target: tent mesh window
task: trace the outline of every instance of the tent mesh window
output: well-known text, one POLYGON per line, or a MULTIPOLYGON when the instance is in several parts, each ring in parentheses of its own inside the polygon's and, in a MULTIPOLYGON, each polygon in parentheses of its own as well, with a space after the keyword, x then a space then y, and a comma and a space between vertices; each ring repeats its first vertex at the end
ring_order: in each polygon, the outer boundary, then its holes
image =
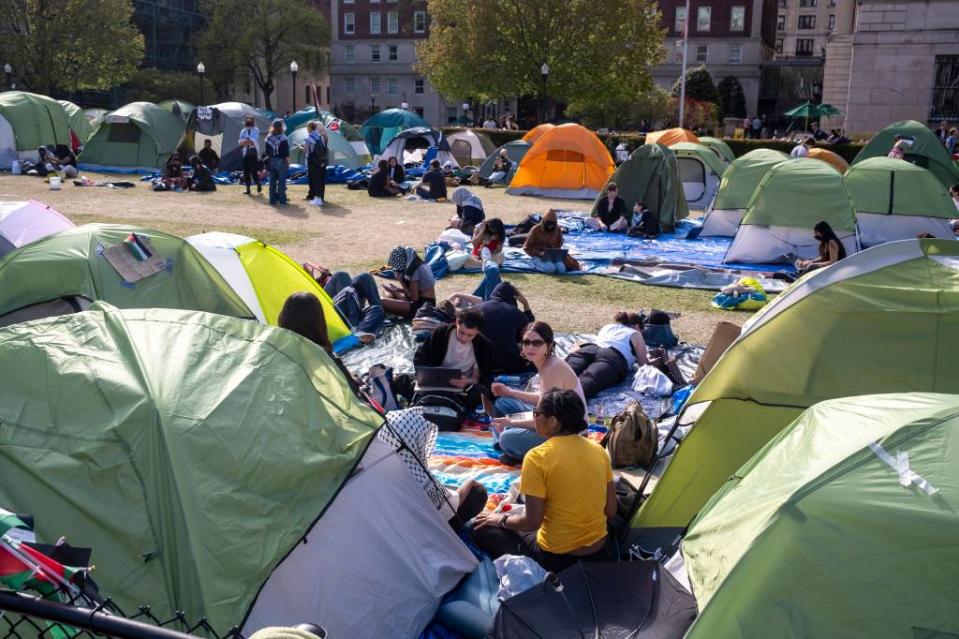
POLYGON ((578 152, 566 149, 557 149, 547 151, 547 161, 579 163, 583 163, 585 159, 583 154, 578 152))
POLYGON ((140 130, 135 124, 129 123, 121 124, 110 124, 108 131, 108 142, 123 143, 139 143, 140 135, 140 130))

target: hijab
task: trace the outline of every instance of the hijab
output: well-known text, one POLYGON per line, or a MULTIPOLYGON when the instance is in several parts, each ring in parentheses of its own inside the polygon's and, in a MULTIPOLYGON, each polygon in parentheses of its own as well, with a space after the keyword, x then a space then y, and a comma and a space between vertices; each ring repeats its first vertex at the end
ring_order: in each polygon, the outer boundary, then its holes
POLYGON ((459 187, 451 194, 451 200, 455 203, 457 207, 471 206, 481 211, 483 210, 483 205, 481 199, 465 187, 459 187))
POLYGON ((417 269, 423 262, 412 247, 395 246, 391 251, 387 261, 389 266, 398 277, 410 278, 417 269))

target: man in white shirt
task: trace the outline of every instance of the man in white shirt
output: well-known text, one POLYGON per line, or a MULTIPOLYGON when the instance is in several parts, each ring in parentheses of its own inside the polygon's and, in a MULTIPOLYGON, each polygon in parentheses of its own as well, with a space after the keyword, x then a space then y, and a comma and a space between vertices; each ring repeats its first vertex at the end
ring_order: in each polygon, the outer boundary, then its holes
POLYGON ((809 147, 812 146, 812 139, 807 137, 800 143, 795 146, 790 153, 790 157, 792 158, 809 157, 809 147))
POLYGON ((489 117, 485 120, 483 124, 483 128, 486 129, 496 129, 497 127, 496 122, 491 118, 493 117, 489 117))

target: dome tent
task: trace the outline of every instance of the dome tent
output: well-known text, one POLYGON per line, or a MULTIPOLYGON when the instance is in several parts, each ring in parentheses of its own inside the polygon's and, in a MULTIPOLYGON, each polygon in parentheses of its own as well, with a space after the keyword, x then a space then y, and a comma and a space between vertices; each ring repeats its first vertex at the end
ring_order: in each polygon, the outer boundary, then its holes
POLYGON ((540 137, 523 158, 506 192, 513 195, 532 195, 546 197, 581 199, 596 199, 615 168, 610 153, 594 133, 578 124, 569 123, 554 127, 540 137))
POLYGON ((946 189, 959 182, 959 170, 938 138, 925 124, 912 120, 905 120, 893 123, 875 135, 857 155, 852 164, 854 165, 873 157, 885 157, 893 146, 897 136, 901 136, 907 143, 904 150, 904 160, 930 170, 946 189))
POLYGON ((697 143, 687 142, 679 142, 668 146, 675 155, 688 207, 702 210, 706 208, 713 199, 718 188, 726 167, 722 160, 711 150, 707 147, 697 143))
POLYGON ((376 114, 363 123, 360 130, 372 155, 377 156, 384 152, 391 140, 401 131, 413 128, 422 128, 431 129, 430 125, 422 118, 414 113, 402 109, 394 108, 385 110, 376 114))
POLYGON ((190 113, 186 126, 185 147, 194 150, 202 148, 205 138, 211 138, 213 147, 220 157, 219 171, 242 171, 242 152, 238 142, 240 132, 244 126, 245 118, 252 117, 260 134, 257 149, 258 154, 263 152, 263 141, 269 133, 271 122, 261 111, 247 104, 236 102, 228 102, 205 107, 196 107, 190 113))
POLYGON ((848 162, 836 153, 827 149, 819 147, 809 149, 808 157, 825 162, 837 170, 840 174, 844 174, 849 168, 848 162))
POLYGON ((734 236, 737 230, 751 198, 762 179, 772 167, 790 158, 784 153, 771 149, 756 149, 745 154, 731 163, 723 174, 717 194, 707 209, 700 236, 734 236))
POLYGON ((821 637, 945 637, 959 634, 959 588, 954 577, 959 554, 953 535, 959 526, 959 481, 956 447, 959 442, 959 402, 955 395, 917 393, 850 397, 822 402, 808 409, 733 475, 695 518, 683 544, 685 564, 701 613, 688 633, 687 638, 792 636, 821 637))
POLYGON ((813 258, 818 256, 818 245, 813 236, 813 228, 821 219, 829 223, 850 255, 860 249, 854 210, 851 199, 840 174, 825 162, 806 158, 798 158, 781 162, 770 169, 763 178, 752 197, 723 262, 768 263, 781 261, 786 255, 796 255, 801 258, 813 258))
POLYGON ((698 138, 700 144, 712 150, 727 166, 736 160, 736 157, 729 145, 723 140, 715 137, 704 136, 698 138))
MULTIPOLYGON (((689 213, 681 185, 678 168, 675 156, 669 148, 659 144, 640 145, 615 171, 609 181, 616 183, 628 211, 638 202, 643 202, 647 208, 658 214, 661 228, 668 232, 672 231, 678 221, 687 217, 689 213)), ((591 214, 595 214, 600 199, 606 197, 601 191, 594 203, 591 214)))
POLYGON ((632 522, 657 539, 674 539, 730 475, 809 406, 823 400, 872 393, 915 392, 959 393, 959 370, 953 358, 942 355, 959 350, 959 242, 951 240, 912 240, 885 243, 853 255, 830 267, 811 272, 774 299, 747 322, 739 336, 691 394, 679 418, 682 424, 693 424, 651 494, 632 522))
POLYGON ((362 161, 361 166, 371 162, 372 156, 360 131, 352 125, 338 118, 333 114, 321 109, 318 113, 315 107, 307 107, 284 119, 286 134, 290 136, 299 129, 307 126, 310 121, 316 121, 323 125, 328 132, 337 132, 348 142, 353 149, 356 156, 362 161))
POLYGON ((174 115, 179 118, 185 123, 189 119, 189 115, 196 106, 183 100, 171 99, 159 103, 156 105, 170 112, 174 115))
POLYGON ((451 152, 447 141, 441 132, 429 128, 415 127, 398 132, 384 149, 382 153, 374 158, 375 162, 395 157, 401 165, 405 163, 405 153, 416 150, 422 150, 424 154, 431 148, 438 149, 435 158, 442 166, 449 162, 458 169, 459 165, 451 152))
POLYGON ((64 100, 59 100, 59 102, 64 109, 67 116, 70 130, 82 147, 93 135, 95 128, 86 116, 81 108, 72 102, 64 100))
POLYGON ((70 130, 68 116, 62 105, 49 97, 21 91, 0 92, 0 168, 9 170, 15 160, 27 160, 35 163, 39 160, 37 150, 40 146, 51 145, 70 145, 70 130))
POLYGON ((938 238, 951 238, 953 234, 949 220, 958 214, 948 192, 930 171, 902 160, 885 157, 875 157, 856 164, 844 175, 844 181, 850 193, 856 212, 862 244, 867 247, 895 240, 915 238, 919 233, 929 233, 938 238))
POLYGON ((459 166, 479 166, 492 154, 496 151, 496 147, 485 132, 468 129, 453 133, 446 138, 451 151, 459 166))
POLYGON ((87 143, 78 159, 88 170, 117 168, 123 170, 139 170, 151 172, 164 166, 170 155, 176 151, 184 135, 184 125, 182 120, 168 111, 154 104, 146 102, 133 102, 108 114, 94 135, 87 143))
POLYGON ((484 178, 489 178, 494 171, 496 158, 498 157, 501 151, 505 149, 509 158, 513 163, 510 173, 507 177, 506 182, 508 185, 521 161, 528 151, 532 146, 531 144, 522 140, 514 140, 503 145, 490 154, 482 164, 478 174, 484 178))
POLYGON ((699 143, 699 138, 691 131, 681 128, 671 128, 647 133, 645 137, 645 143, 648 144, 658 143, 670 147, 681 142, 699 143))
POLYGON ((0 502, 35 516, 38 534, 52 539, 60 535, 94 548, 98 589, 129 611, 146 604, 164 620, 182 609, 193 618, 204 617, 219 637, 235 626, 247 637, 260 628, 308 621, 321 623, 333 637, 418 636, 442 598, 477 563, 412 477, 393 447, 375 437, 383 419, 353 393, 334 362, 312 342, 290 331, 214 314, 164 309, 119 310, 100 304, 83 313, 15 325, 0 330, 0 402, 0 502))
POLYGON ((522 136, 521 140, 532 145, 541 137, 553 129, 555 125, 548 123, 544 123, 536 126, 528 131, 522 136))
MULTIPOLYGON (((329 166, 341 165, 354 169, 367 165, 370 161, 369 155, 363 156, 358 155, 356 150, 340 131, 326 130, 329 156, 329 166)), ((290 162, 307 165, 306 151, 304 145, 308 136, 308 131, 305 125, 287 134, 289 140, 291 153, 290 162)))
POLYGON ((27 201, 0 201, 0 258, 22 246, 67 229, 74 228, 74 224, 53 208, 35 200, 27 201))

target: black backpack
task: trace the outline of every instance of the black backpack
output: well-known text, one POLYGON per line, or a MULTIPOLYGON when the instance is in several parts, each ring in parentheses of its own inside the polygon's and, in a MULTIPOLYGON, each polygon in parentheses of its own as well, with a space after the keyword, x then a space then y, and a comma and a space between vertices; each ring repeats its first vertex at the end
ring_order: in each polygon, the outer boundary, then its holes
POLYGON ((309 154, 308 161, 312 166, 323 166, 329 163, 329 151, 327 142, 321 138, 317 143, 313 145, 312 152, 309 154))
POLYGON ((466 409, 462 402, 458 399, 446 394, 436 393, 429 394, 418 394, 414 396, 413 406, 421 408, 423 416, 429 421, 437 426, 439 431, 459 431, 466 417, 466 409))

